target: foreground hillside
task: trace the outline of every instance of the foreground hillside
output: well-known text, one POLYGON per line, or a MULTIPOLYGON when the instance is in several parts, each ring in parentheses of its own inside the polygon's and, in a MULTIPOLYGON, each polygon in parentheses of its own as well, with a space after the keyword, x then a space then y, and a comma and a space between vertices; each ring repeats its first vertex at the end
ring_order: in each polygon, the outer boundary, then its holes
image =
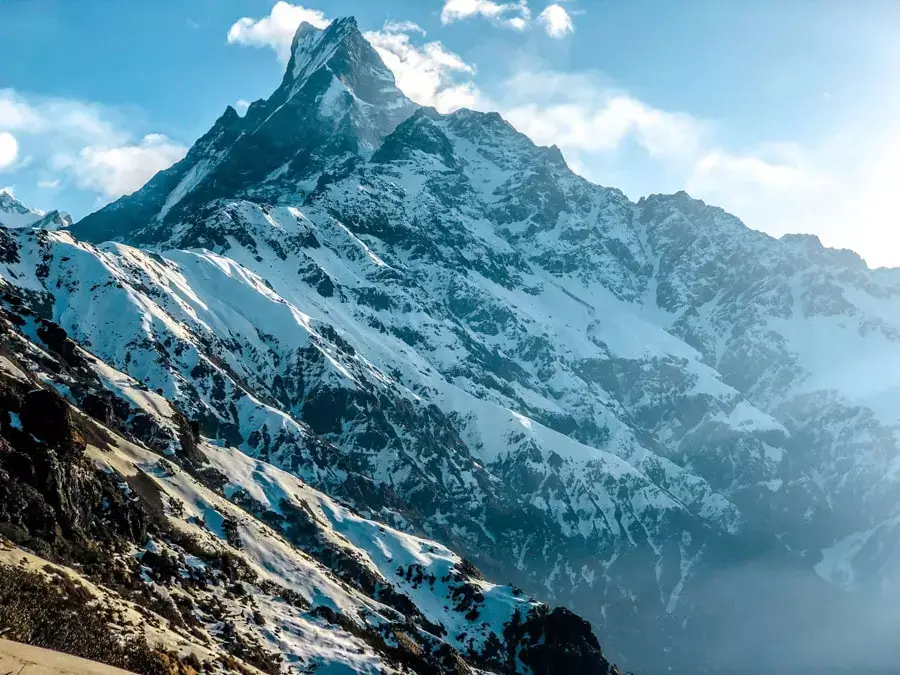
POLYGON ((619 672, 608 665, 588 624, 565 610, 551 610, 515 588, 488 583, 471 564, 435 542, 413 537, 362 517, 290 475, 227 446, 209 444, 186 418, 159 396, 75 345, 61 328, 26 309, 17 296, 5 292, 0 323, 0 618, 0 634, 7 638, 67 652, 149 675, 167 672, 322 672, 341 667, 356 672, 474 673, 619 672))

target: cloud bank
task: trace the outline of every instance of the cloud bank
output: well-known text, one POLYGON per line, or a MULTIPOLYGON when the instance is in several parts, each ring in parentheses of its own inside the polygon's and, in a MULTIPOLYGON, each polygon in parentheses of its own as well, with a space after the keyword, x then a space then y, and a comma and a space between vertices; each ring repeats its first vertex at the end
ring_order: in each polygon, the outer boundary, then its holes
POLYGON ((551 4, 544 9, 539 15, 538 20, 549 36, 557 39, 561 39, 574 32, 574 23, 572 17, 562 5, 558 4, 551 4))
POLYGON ((75 156, 57 154, 53 161, 56 168, 70 171, 79 187, 93 191, 107 198, 115 198, 136 191, 158 172, 167 168, 183 158, 187 151, 185 147, 173 142, 164 134, 148 134, 135 143, 111 147, 89 146, 84 148, 75 156))

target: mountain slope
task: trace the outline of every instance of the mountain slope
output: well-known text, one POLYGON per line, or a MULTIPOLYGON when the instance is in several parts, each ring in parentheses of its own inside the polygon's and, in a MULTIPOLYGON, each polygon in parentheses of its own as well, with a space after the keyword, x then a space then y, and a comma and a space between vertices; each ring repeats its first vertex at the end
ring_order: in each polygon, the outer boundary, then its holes
POLYGON ((179 164, 63 233, 26 230, 3 233, 1 277, 96 356, 169 400, 198 424, 203 435, 280 469, 396 529, 433 538, 468 557, 489 574, 587 616, 614 655, 648 671, 743 673, 776 667, 815 672, 890 672, 900 661, 888 622, 869 593, 890 581, 897 540, 897 411, 898 272, 868 269, 853 253, 826 249, 811 237, 770 238, 686 194, 654 195, 633 204, 619 191, 591 184, 570 171, 558 149, 537 147, 495 113, 414 111, 350 19, 322 31, 301 26, 280 89, 241 118, 229 110, 179 164), (856 635, 849 646, 827 650, 819 635, 856 635))
POLYGON ((362 517, 290 475, 228 447, 210 445, 165 400, 75 345, 60 327, 29 312, 17 296, 4 291, 0 336, 0 541, 0 629, 6 637, 63 650, 148 674, 164 672, 320 672, 331 668, 362 672, 541 673, 556 662, 570 672, 619 673, 606 662, 588 624, 565 610, 550 610, 513 588, 487 583, 473 566, 436 542, 416 538, 362 517))

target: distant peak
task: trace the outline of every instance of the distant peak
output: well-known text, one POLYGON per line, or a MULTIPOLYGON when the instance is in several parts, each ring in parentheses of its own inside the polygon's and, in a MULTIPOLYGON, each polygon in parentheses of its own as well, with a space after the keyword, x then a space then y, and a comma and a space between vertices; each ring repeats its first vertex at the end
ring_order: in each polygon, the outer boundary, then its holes
POLYGON ((53 210, 34 222, 31 226, 36 228, 48 230, 57 230, 68 229, 73 223, 71 216, 65 212, 61 212, 57 210, 53 210))
POLYGON ((568 168, 568 165, 560 148, 555 143, 545 149, 546 154, 552 163, 568 168))
POLYGON ((233 120, 239 116, 235 108, 231 105, 227 105, 226 109, 220 119, 229 121, 233 120))
POLYGON ((33 211, 20 202, 10 190, 3 187, 0 191, 0 210, 10 213, 16 213, 21 214, 34 213, 39 215, 43 215, 43 212, 33 211))
POLYGON ((71 217, 66 213, 53 210, 48 213, 38 210, 29 208, 23 204, 8 190, 0 189, 0 226, 8 228, 27 228, 34 227, 43 229, 56 230, 68 228, 72 223, 71 217))

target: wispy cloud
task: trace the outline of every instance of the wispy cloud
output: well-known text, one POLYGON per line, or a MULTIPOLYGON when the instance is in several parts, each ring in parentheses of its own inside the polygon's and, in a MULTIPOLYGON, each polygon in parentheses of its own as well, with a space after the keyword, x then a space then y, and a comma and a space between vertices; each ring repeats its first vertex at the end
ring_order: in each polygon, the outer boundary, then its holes
POLYGON ((384 24, 383 30, 388 32, 417 33, 423 36, 427 36, 427 31, 413 21, 389 21, 384 24))
POLYGON ((685 113, 664 111, 647 104, 624 92, 606 87, 592 74, 577 74, 548 71, 522 72, 508 80, 501 89, 503 93, 498 103, 503 113, 512 123, 538 143, 558 145, 565 151, 580 157, 594 153, 615 151, 627 141, 634 141, 651 156, 666 161, 688 161, 699 152, 705 132, 704 123, 685 113))
POLYGON ((496 2, 492 0, 446 0, 441 13, 441 19, 444 24, 475 18, 481 18, 488 19, 500 25, 519 30, 524 30, 530 24, 532 16, 526 0, 521 0, 517 2, 496 2))
POLYGON ((241 18, 232 25, 227 34, 227 43, 258 47, 266 47, 274 49, 282 61, 287 62, 290 57, 290 48, 293 37, 299 25, 305 22, 319 28, 325 28, 329 22, 322 11, 292 4, 279 0, 267 16, 257 19, 246 17, 241 18))
MULTIPOLYGON (((442 23, 446 24, 478 18, 488 20, 496 25, 524 32, 536 23, 527 0, 520 0, 516 2, 497 2, 493 0, 445 0, 441 15, 442 23)), ((537 25, 541 26, 550 37, 557 39, 563 38, 574 32, 574 22, 572 14, 561 4, 554 3, 546 6, 536 18, 537 25)))
POLYGON ((381 31, 368 32, 365 36, 378 52, 384 62, 394 73, 398 87, 411 99, 420 104, 434 107, 440 111, 447 112, 463 107, 474 107, 480 99, 480 93, 470 78, 475 75, 475 68, 437 40, 418 45, 412 43, 411 34, 425 34, 416 24, 386 24, 381 31))
POLYGON ((822 180, 804 159, 802 149, 784 143, 779 149, 761 149, 753 154, 733 154, 717 148, 710 150, 697 160, 687 184, 688 189, 699 193, 751 191, 760 189, 774 191, 799 191, 814 190, 821 186, 822 180))
POLYGON ((184 157, 188 149, 160 134, 148 134, 135 143, 110 147, 100 146, 85 147, 75 156, 60 154, 53 158, 54 168, 70 171, 79 187, 93 191, 107 198, 115 198, 133 192, 141 187, 157 172, 167 168, 184 157))
POLYGON ((48 97, 26 97, 11 89, 1 89, 0 94, 0 129, 19 135, 33 135, 52 136, 62 141, 68 140, 87 143, 127 137, 125 133, 117 128, 117 122, 112 120, 109 111, 97 104, 67 99, 48 97))

